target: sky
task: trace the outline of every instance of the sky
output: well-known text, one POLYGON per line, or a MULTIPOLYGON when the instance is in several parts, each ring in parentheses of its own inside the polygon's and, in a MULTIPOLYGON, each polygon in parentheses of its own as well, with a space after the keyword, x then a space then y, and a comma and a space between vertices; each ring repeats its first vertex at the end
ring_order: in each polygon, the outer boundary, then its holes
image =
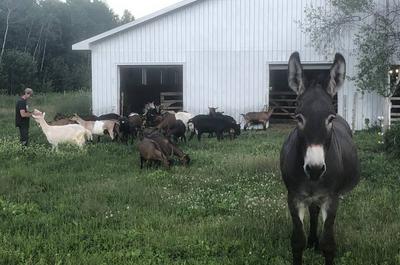
POLYGON ((102 0, 109 5, 110 8, 114 10, 114 12, 121 16, 126 8, 133 14, 136 19, 144 16, 154 12, 181 1, 182 0, 102 0))

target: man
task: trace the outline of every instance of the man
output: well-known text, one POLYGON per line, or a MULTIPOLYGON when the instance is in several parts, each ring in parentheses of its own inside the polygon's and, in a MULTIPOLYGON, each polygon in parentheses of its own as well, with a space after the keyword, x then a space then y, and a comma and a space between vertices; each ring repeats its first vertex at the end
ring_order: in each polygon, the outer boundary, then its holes
POLYGON ((24 95, 17 101, 16 106, 16 112, 15 121, 16 125, 19 129, 20 135, 20 141, 22 145, 27 146, 28 146, 29 138, 29 117, 31 117, 32 113, 28 112, 28 109, 27 100, 33 96, 33 90, 30 88, 26 88, 24 91, 24 95))

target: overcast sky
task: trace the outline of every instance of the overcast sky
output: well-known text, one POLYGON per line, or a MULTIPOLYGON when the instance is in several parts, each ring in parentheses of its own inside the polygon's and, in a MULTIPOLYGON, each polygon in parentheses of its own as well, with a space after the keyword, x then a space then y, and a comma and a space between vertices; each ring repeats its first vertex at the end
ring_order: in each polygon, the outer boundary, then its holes
POLYGON ((179 0, 102 0, 108 4, 110 8, 114 10, 117 14, 122 15, 124 10, 127 9, 134 15, 136 19, 156 11, 173 4, 181 1, 179 0))

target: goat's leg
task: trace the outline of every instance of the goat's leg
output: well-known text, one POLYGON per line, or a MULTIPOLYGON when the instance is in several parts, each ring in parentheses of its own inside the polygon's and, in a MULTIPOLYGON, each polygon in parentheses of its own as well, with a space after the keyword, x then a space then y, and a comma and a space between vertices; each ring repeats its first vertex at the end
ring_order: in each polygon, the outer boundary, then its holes
POLYGON ((298 202, 295 197, 289 194, 288 197, 288 205, 290 212, 292 220, 293 225, 293 229, 291 239, 291 243, 293 259, 293 265, 302 265, 302 261, 303 253, 306 247, 306 237, 304 229, 304 224, 303 224, 306 208, 304 203, 298 202))
POLYGON ((248 127, 248 122, 246 122, 244 126, 244 131, 246 131, 248 127))
POLYGON ((199 143, 201 140, 201 138, 202 132, 198 131, 197 136, 199 143))
POLYGON ((267 122, 265 121, 263 121, 263 130, 267 130, 266 129, 267 122))
POLYGON ((219 140, 220 142, 223 138, 223 133, 221 130, 220 132, 216 132, 218 142, 219 140))
POLYGON ((190 135, 188 140, 191 141, 195 134, 195 132, 191 132, 191 135, 190 135))
POLYGON ((316 203, 315 205, 314 203, 309 206, 310 222, 310 229, 308 239, 308 243, 307 247, 310 248, 315 248, 315 250, 318 250, 318 237, 317 233, 318 229, 318 220, 320 209, 320 208, 316 203))
POLYGON ((336 252, 336 245, 334 235, 334 224, 336 216, 338 205, 338 197, 336 196, 330 198, 325 202, 321 206, 322 215, 323 219, 323 228, 321 238, 319 245, 325 259, 325 265, 333 265, 334 259, 336 252))
POLYGON ((113 129, 109 129, 107 130, 112 141, 114 140, 114 133, 113 129))
POLYGON ((143 169, 144 158, 141 156, 140 157, 140 169, 143 169))

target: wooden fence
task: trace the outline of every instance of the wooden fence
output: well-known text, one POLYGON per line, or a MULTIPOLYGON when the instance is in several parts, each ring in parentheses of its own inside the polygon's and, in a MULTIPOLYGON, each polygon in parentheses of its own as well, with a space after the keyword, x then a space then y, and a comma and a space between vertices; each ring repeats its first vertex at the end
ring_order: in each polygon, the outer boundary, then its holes
POLYGON ((160 102, 163 107, 164 110, 175 111, 182 111, 183 107, 183 93, 181 92, 162 92, 160 95, 160 102))
MULTIPOLYGON (((270 102, 269 106, 274 108, 274 112, 272 116, 273 121, 274 120, 279 120, 283 121, 283 120, 287 121, 292 120, 294 114, 297 107, 297 96, 298 95, 293 92, 289 91, 271 91, 269 97, 270 97, 269 102, 270 102)), ((337 104, 338 100, 336 95, 334 101, 334 105, 337 111, 337 104)))
POLYGON ((399 122, 400 120, 400 97, 392 97, 391 100, 392 103, 391 108, 391 122, 399 122))

